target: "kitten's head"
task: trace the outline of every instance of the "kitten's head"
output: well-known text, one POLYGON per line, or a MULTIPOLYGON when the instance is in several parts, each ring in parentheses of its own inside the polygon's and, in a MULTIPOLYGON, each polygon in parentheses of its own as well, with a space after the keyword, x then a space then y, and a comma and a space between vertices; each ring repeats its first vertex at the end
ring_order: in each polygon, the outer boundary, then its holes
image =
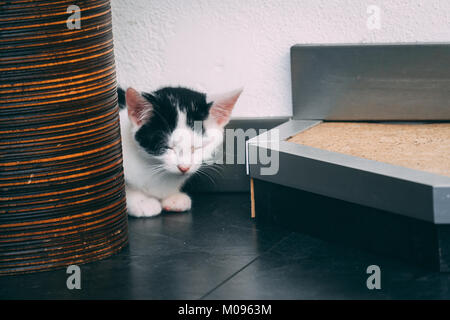
POLYGON ((242 91, 238 90, 221 95, 211 96, 181 87, 175 88, 162 88, 152 93, 140 93, 130 87, 126 92, 125 97, 129 117, 136 142, 145 155, 158 160, 164 170, 179 175, 188 175, 196 172, 203 163, 212 157, 216 148, 222 144, 224 126, 229 122, 232 110, 242 91))

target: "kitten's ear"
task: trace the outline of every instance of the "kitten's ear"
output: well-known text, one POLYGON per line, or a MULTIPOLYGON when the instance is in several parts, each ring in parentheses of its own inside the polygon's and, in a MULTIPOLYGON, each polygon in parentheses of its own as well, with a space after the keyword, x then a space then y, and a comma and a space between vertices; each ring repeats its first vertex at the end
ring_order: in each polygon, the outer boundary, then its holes
POLYGON ((239 97, 243 91, 243 87, 239 89, 223 94, 208 96, 208 101, 212 103, 210 110, 210 116, 214 119, 217 124, 221 126, 225 126, 229 122, 232 111, 239 97))
POLYGON ((153 109, 153 105, 138 92, 131 87, 127 89, 125 97, 126 97, 126 101, 128 113, 129 118, 135 125, 140 126, 148 120, 151 116, 153 109))

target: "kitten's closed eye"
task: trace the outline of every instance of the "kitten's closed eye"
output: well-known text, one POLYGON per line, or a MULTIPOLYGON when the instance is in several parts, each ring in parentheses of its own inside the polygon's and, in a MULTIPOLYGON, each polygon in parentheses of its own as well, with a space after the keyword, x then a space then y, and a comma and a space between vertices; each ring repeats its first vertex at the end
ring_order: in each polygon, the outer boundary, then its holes
MULTIPOLYGON (((202 146, 191 146, 190 149, 191 153, 195 153, 194 152, 202 149, 204 147, 202 146)), ((176 147, 168 147, 167 149, 175 152, 176 151, 176 147)))
MULTIPOLYGON (((203 148, 203 146, 196 147, 192 146, 190 149, 192 153, 193 152, 197 150, 199 150, 203 148)), ((175 147, 168 147, 167 149, 174 151, 175 151, 175 147)))

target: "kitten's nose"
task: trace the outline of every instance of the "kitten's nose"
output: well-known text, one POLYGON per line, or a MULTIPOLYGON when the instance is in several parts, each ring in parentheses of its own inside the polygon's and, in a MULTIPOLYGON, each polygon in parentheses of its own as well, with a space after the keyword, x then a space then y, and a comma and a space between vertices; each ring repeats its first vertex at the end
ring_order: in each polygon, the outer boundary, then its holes
POLYGON ((179 165, 177 166, 180 172, 185 173, 191 168, 189 166, 185 166, 179 165))

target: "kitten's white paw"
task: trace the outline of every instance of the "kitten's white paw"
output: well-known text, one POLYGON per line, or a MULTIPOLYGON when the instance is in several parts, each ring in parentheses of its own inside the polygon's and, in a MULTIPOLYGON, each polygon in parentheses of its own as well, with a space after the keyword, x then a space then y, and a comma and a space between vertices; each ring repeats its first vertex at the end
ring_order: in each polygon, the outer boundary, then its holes
POLYGON ((161 213, 162 209, 160 201, 154 198, 149 197, 144 194, 139 192, 134 191, 132 192, 127 192, 127 203, 128 215, 136 217, 150 217, 155 216, 161 213))
POLYGON ((187 194, 183 193, 177 193, 165 198, 162 202, 162 206, 165 211, 169 211, 180 212, 187 211, 191 209, 191 203, 192 205, 191 199, 187 194))

